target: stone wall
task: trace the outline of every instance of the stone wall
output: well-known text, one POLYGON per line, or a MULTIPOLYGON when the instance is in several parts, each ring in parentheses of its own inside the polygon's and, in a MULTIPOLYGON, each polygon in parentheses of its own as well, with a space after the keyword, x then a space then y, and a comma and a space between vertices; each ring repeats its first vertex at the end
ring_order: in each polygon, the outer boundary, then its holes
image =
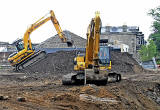
POLYGON ((123 33, 112 33, 108 34, 103 34, 101 35, 101 39, 108 39, 108 42, 111 43, 112 43, 118 40, 119 43, 121 43, 125 44, 129 46, 129 52, 130 54, 134 54, 136 51, 136 35, 135 34, 123 33))

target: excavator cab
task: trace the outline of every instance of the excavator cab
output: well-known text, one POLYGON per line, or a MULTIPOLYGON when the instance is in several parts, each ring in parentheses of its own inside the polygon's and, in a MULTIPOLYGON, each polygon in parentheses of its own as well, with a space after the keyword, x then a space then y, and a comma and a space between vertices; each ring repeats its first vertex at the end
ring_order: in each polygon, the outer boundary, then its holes
POLYGON ((21 41, 20 43, 19 41, 16 45, 17 52, 18 51, 20 51, 24 49, 23 42, 21 41))
POLYGON ((99 61, 100 69, 104 69, 111 70, 111 59, 110 50, 111 48, 109 46, 105 45, 101 46, 100 45, 99 56, 99 61))
MULTIPOLYGON (((16 46, 16 49, 18 52, 24 49, 24 43, 22 39, 19 39, 15 41, 14 42, 13 44, 16 46)), ((35 49, 32 44, 32 48, 30 48, 28 44, 28 50, 32 50, 30 49, 35 50, 35 49)))
POLYGON ((24 49, 24 47, 23 40, 21 39, 19 39, 13 42, 14 46, 15 45, 18 52, 24 49))
POLYGON ((110 48, 107 46, 100 46, 99 57, 99 63, 103 65, 107 65, 110 64, 110 48))
MULTIPOLYGON (((24 45, 23 40, 19 40, 21 41, 18 41, 15 45, 18 52, 24 49, 24 45)), ((28 50, 35 50, 34 46, 32 44, 32 48, 29 47, 29 44, 28 46, 28 50)))
POLYGON ((108 39, 100 39, 100 40, 99 44, 100 42, 99 46, 100 44, 99 49, 99 61, 100 65, 108 67, 112 66, 111 65, 111 57, 110 53, 111 47, 108 46, 108 39))

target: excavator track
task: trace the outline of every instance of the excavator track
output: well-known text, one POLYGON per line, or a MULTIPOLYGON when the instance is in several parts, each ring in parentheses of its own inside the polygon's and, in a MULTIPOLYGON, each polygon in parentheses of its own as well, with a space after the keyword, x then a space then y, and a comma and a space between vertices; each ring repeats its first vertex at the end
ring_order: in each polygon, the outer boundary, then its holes
POLYGON ((46 57, 46 52, 44 51, 39 51, 37 52, 30 57, 28 59, 21 63, 17 65, 15 69, 17 70, 15 71, 18 71, 23 70, 23 69, 31 66, 40 61, 46 57))
POLYGON ((121 74, 119 74, 115 72, 110 72, 112 71, 108 72, 106 71, 102 71, 101 70, 102 74, 95 74, 93 70, 94 69, 86 69, 85 72, 81 73, 71 73, 67 74, 62 77, 62 84, 65 85, 77 85, 82 84, 80 85, 87 84, 91 84, 102 85, 106 85, 108 83, 117 82, 121 81, 121 74))
POLYGON ((76 84, 76 81, 78 80, 74 79, 74 76, 77 76, 77 73, 70 73, 66 75, 63 75, 62 80, 62 84, 65 85, 71 85, 76 84))

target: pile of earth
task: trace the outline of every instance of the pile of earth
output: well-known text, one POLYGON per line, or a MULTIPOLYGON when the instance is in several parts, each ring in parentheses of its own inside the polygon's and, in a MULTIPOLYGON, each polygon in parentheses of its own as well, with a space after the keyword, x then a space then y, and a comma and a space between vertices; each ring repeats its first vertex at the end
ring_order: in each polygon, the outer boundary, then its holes
POLYGON ((112 71, 123 73, 140 73, 146 71, 141 67, 143 66, 140 66, 138 62, 132 57, 132 55, 126 52, 122 53, 117 51, 111 51, 112 68, 112 71))
POLYGON ((73 71, 73 65, 74 67, 73 60, 76 55, 77 51, 57 51, 59 52, 51 53, 47 54, 47 57, 39 62, 31 66, 26 68, 23 70, 22 71, 29 73, 50 73, 58 75, 62 74, 66 74, 73 71))
MULTIPOLYGON (((76 55, 77 51, 59 51, 57 52, 48 54, 46 58, 35 64, 31 66, 32 67, 25 68, 24 72, 33 73, 48 73, 57 74, 55 75, 67 74, 74 71, 73 69, 74 65, 73 60, 76 55)), ((112 66, 112 70, 116 72, 125 73, 135 73, 139 72, 139 73, 143 71, 142 67, 141 67, 131 55, 127 53, 124 53, 112 51, 111 54, 112 66)))

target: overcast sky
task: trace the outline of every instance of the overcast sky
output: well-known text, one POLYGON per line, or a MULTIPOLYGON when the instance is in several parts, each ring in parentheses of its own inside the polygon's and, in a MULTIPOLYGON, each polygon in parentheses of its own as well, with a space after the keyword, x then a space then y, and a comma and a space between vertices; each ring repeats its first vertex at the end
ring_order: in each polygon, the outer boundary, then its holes
MULTIPOLYGON (((108 25, 113 26, 120 26, 126 24, 129 26, 139 26, 141 31, 145 34, 145 40, 151 32, 151 28, 150 27, 152 22, 152 18, 146 14, 152 8, 154 8, 160 5, 160 0, 5 0, 1 0, 0 5, 0 17, 1 15, 0 22, 0 41, 4 41, 11 42, 19 38, 23 37, 26 30, 29 26, 47 13, 51 10, 53 10, 61 26, 62 30, 68 30, 76 34, 86 38, 86 34, 88 25, 90 21, 95 15, 95 11, 100 11, 100 16, 102 20, 102 25, 104 26, 108 25)), ((50 21, 45 24, 32 33, 30 37, 31 37, 32 42, 37 42, 35 43, 41 42, 54 35, 57 34, 53 25, 50 21)))

